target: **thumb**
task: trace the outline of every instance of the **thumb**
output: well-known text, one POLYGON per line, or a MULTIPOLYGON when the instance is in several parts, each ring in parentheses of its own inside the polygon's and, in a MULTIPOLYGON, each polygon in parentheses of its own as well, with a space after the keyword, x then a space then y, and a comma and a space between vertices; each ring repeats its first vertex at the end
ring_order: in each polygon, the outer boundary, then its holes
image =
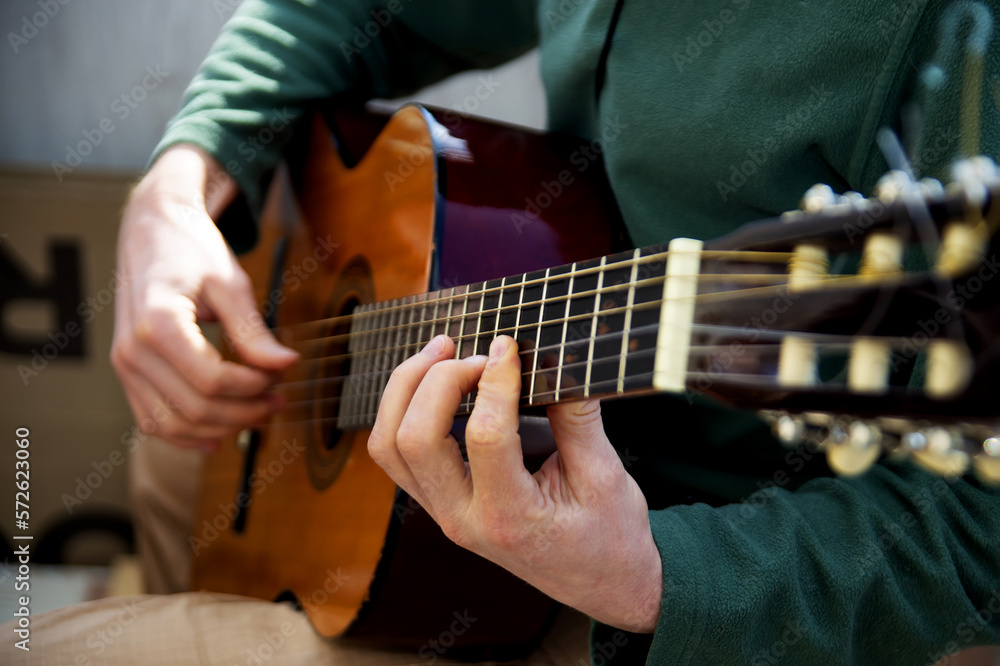
POLYGON ((591 475, 596 467, 606 469, 608 465, 621 465, 617 453, 606 436, 601 415, 600 400, 575 401, 553 405, 548 408, 547 412, 551 428, 557 444, 559 455, 570 474, 586 473, 591 475))
POLYGON ((230 342, 242 360, 255 367, 267 370, 285 370, 299 358, 298 353, 280 344, 264 321, 256 306, 249 277, 237 264, 232 278, 228 280, 206 280, 204 295, 205 301, 218 318, 223 327, 226 340, 230 342))

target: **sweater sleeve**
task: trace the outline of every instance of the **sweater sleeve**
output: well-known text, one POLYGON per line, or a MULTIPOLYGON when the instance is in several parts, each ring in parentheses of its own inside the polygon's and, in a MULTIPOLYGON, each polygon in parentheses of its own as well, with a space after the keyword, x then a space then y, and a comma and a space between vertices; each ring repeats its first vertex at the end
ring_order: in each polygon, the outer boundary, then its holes
POLYGON ((286 133, 281 132, 302 113, 308 102, 336 97, 353 102, 405 94, 464 69, 494 66, 529 49, 535 42, 534 7, 530 0, 469 2, 432 0, 244 0, 223 30, 185 94, 184 104, 154 151, 152 162, 169 146, 182 142, 196 144, 215 156, 237 182, 254 213, 258 212, 262 203, 261 177, 276 165, 286 133))
POLYGON ((633 663, 648 650, 647 664, 929 664, 969 646, 1000 643, 1000 562, 995 553, 1000 539, 1000 488, 987 486, 970 477, 948 482, 909 464, 882 464, 859 479, 817 479, 792 492, 776 488, 765 489, 744 502, 715 509, 701 503, 651 512, 652 531, 663 560, 664 587, 660 618, 652 640, 596 625, 592 643, 594 663, 633 663))

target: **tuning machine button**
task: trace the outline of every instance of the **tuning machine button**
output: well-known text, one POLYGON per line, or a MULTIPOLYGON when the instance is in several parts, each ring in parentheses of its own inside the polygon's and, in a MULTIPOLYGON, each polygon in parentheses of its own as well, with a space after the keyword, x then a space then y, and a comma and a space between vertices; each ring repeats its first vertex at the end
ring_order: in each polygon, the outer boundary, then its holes
POLYGON ((973 458, 973 465, 977 475, 983 480, 992 484, 1000 484, 1000 437, 994 436, 986 439, 983 443, 981 452, 973 458))
POLYGON ((828 464, 838 474, 846 476, 857 476, 868 470, 879 457, 882 451, 881 447, 882 433, 878 426, 872 423, 860 420, 832 425, 825 441, 825 445, 828 464))
POLYGON ((802 417, 785 413, 778 416, 775 420, 773 426, 773 430, 776 437, 786 448, 794 448, 800 445, 805 441, 806 431, 806 425, 802 417))
POLYGON ((931 427, 920 431, 913 431, 904 436, 904 442, 911 450, 916 461, 930 471, 946 477, 959 477, 968 470, 970 463, 970 457, 966 451, 962 450, 962 439, 961 434, 954 430, 943 427, 931 427))

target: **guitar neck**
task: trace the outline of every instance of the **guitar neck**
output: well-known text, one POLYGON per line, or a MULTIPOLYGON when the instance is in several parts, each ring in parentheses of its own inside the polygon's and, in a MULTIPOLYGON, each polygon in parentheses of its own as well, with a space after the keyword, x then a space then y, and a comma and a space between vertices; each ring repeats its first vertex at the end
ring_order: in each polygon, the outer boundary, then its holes
MULTIPOLYGON (((372 425, 382 392, 393 369, 414 354, 436 335, 446 334, 456 342, 456 359, 487 353, 491 342, 498 335, 509 335, 518 342, 522 367, 522 407, 547 405, 567 400, 661 390, 683 390, 701 242, 678 238, 668 248, 659 245, 519 275, 438 290, 426 294, 358 306, 352 319, 349 347, 351 366, 338 419, 344 428, 360 428, 372 425)), ((472 393, 463 401, 459 413, 470 413, 476 396, 472 393)))

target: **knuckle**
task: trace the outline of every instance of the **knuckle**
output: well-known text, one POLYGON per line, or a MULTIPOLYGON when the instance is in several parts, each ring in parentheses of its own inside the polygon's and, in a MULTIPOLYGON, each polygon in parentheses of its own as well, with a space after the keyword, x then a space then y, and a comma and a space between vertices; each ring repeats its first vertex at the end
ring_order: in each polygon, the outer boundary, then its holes
POLYGON ((381 466, 388 458, 388 454, 389 446, 386 440, 378 430, 373 430, 370 435, 367 444, 367 448, 370 456, 375 462, 381 466))
POLYGON ((501 424, 492 414, 486 413, 473 414, 468 421, 466 427, 465 436, 466 442, 481 446, 491 446, 500 444, 504 437, 504 430, 501 424))
POLYGON ((185 403, 181 409, 181 413, 190 421, 196 423, 206 422, 213 411, 204 401, 192 400, 185 403))
POLYGON ((202 372, 192 378, 194 384, 198 391, 205 395, 216 395, 220 393, 222 389, 222 378, 220 373, 217 371, 208 371, 202 372))
POLYGON ((172 313, 164 307, 152 307, 143 314, 135 324, 134 333, 136 339, 141 344, 154 346, 158 344, 162 336, 170 330, 174 322, 172 313))
POLYGON ((113 343, 110 356, 112 364, 120 374, 130 367, 131 361, 135 354, 134 345, 129 341, 118 339, 113 343))
POLYGON ((400 427, 396 435, 396 446, 400 453, 405 458, 409 458, 418 455, 423 448, 423 437, 421 431, 413 426, 403 423, 400 427))

